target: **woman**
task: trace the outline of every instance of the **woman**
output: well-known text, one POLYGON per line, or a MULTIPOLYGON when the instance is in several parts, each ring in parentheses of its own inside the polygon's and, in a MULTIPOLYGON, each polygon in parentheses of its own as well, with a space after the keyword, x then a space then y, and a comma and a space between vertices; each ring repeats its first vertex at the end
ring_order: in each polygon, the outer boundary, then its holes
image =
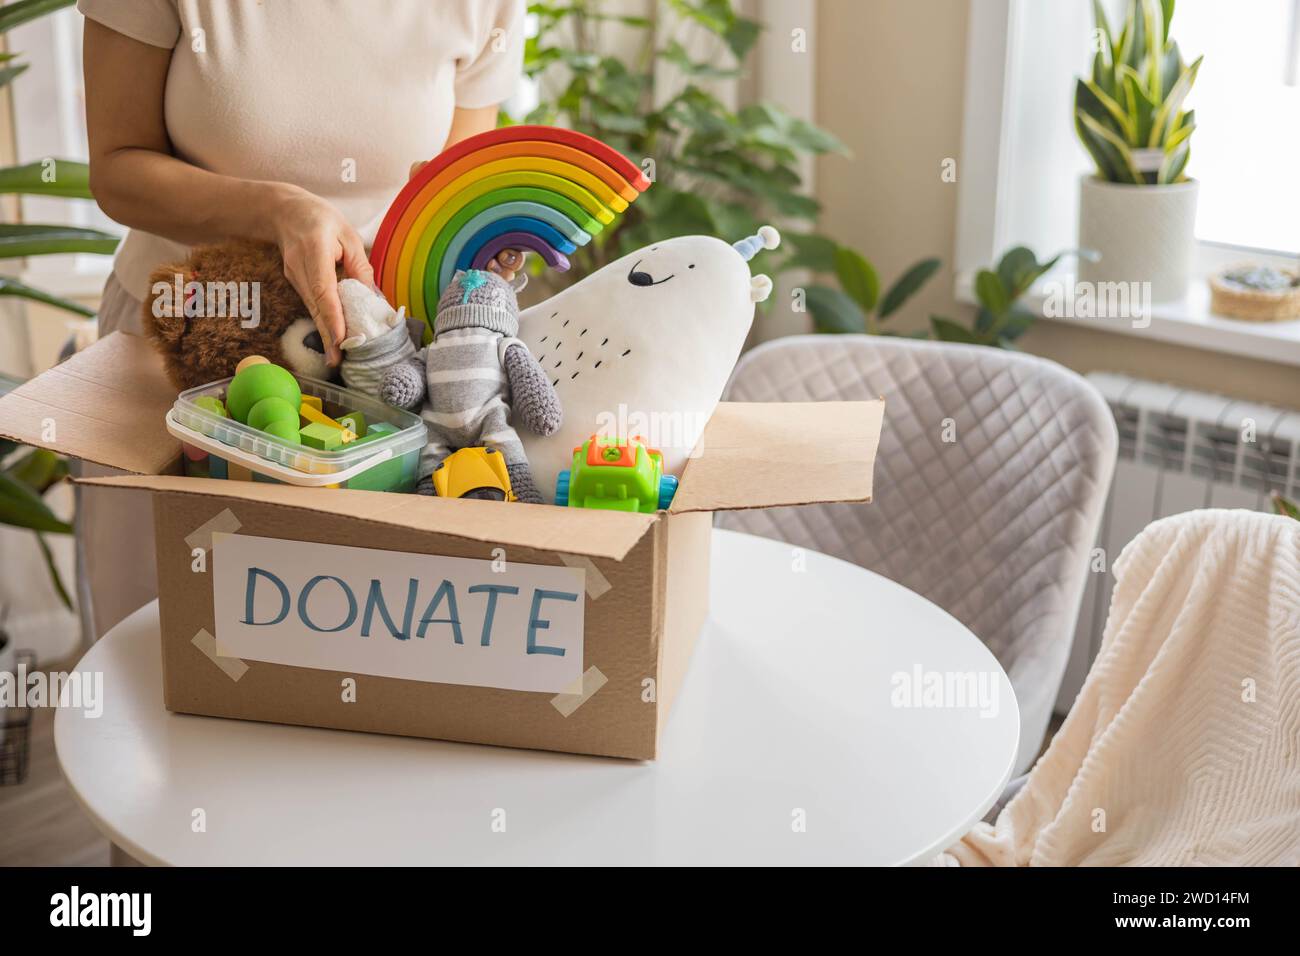
MULTIPOLYGON (((85 18, 84 63, 92 191, 106 214, 131 228, 118 251, 101 303, 99 330, 137 332, 150 271, 159 263, 184 257, 186 246, 239 236, 275 242, 283 254, 286 275, 303 298, 319 331, 330 363, 337 364, 344 325, 334 279, 336 264, 349 276, 373 284, 361 230, 374 227, 410 172, 447 146, 495 126, 498 105, 512 93, 522 70, 522 0, 78 0, 85 18)), ((125 494, 94 490, 82 496, 80 526, 86 551, 96 636, 154 596, 152 521, 146 500, 111 498, 100 508, 99 496, 125 494)), ((523 254, 507 250, 492 267, 511 280, 523 254)))

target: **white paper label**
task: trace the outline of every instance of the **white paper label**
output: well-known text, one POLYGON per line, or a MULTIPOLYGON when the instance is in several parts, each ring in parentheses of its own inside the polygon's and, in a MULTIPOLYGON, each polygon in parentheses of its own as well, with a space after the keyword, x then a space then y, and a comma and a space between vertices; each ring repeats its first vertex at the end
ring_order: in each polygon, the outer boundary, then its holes
POLYGON ((557 693, 572 685, 583 673, 584 571, 579 568, 477 560, 227 534, 213 534, 213 560, 216 643, 218 655, 297 666, 422 681, 557 693))

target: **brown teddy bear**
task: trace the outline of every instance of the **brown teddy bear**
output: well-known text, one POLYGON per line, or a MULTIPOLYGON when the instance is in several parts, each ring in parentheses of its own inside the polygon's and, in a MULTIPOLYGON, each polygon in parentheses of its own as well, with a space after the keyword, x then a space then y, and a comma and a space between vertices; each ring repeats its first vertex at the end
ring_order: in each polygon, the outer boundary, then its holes
POLYGON ((150 275, 151 293, 143 305, 143 327, 163 357, 168 376, 182 391, 233 375, 238 362, 248 355, 259 355, 300 375, 327 380, 333 371, 327 365, 322 340, 302 300, 284 273, 282 258, 276 245, 248 240, 235 240, 195 248, 184 262, 161 265, 150 275))

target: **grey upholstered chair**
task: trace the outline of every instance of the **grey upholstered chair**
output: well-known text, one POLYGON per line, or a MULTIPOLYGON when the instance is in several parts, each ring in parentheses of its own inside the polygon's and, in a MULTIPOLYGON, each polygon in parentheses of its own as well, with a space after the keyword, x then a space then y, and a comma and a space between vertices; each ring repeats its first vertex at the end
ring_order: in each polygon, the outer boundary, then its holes
POLYGON ((1015 772, 1026 770, 1039 751, 1067 661, 1093 545, 1116 459, 1117 437, 1113 418, 1099 393, 1081 377, 1049 361, 997 349, 858 335, 783 337, 744 354, 727 388, 728 401, 886 400, 884 428, 875 470, 874 502, 732 512, 719 515, 718 526, 785 540, 855 562, 918 592, 959 619, 987 644, 1009 675, 1020 707, 1023 734, 1015 772))

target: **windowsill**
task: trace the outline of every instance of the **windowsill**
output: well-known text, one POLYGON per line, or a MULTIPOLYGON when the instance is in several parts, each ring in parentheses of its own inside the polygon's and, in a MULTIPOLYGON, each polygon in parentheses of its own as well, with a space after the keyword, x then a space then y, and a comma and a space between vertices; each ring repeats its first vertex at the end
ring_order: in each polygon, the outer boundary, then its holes
MULTIPOLYGON (((1139 327, 1131 317, 1089 316, 1045 316, 1043 309, 1046 296, 1039 284, 1022 299, 1025 306, 1043 321, 1079 326, 1214 352, 1292 366, 1300 367, 1300 319, 1283 322, 1254 322, 1227 318, 1211 312, 1208 283, 1203 279, 1195 279, 1186 298, 1176 302, 1153 304, 1147 326, 1139 327)), ((978 304, 972 289, 973 275, 965 274, 958 277, 955 292, 957 300, 966 304, 978 304)), ((1072 288, 1073 276, 1054 273, 1049 281, 1072 288)))

